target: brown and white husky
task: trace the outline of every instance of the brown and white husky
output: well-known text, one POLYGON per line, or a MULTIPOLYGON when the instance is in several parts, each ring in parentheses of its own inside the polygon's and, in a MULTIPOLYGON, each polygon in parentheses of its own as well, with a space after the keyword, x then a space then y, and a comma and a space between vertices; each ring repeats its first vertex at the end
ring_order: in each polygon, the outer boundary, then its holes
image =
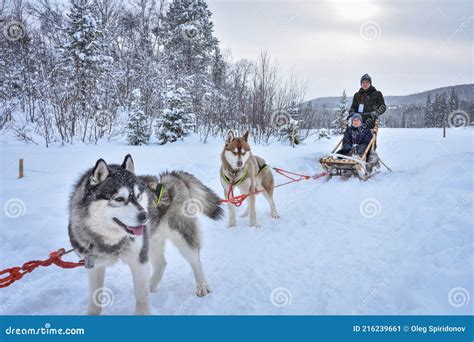
MULTIPOLYGON (((264 159, 252 154, 248 141, 249 132, 247 130, 242 137, 235 137, 233 131, 229 131, 226 137, 224 149, 221 154, 222 165, 220 171, 220 178, 224 191, 224 197, 228 200, 229 188, 231 184, 239 189, 241 194, 252 193, 261 191, 269 203, 271 211, 271 218, 279 218, 273 198, 274 179, 271 170, 267 165, 264 159)), ((244 216, 249 216, 250 220, 250 226, 258 227, 256 215, 255 202, 256 195, 252 195, 248 197, 248 206, 244 216)), ((236 226, 236 215, 235 208, 233 204, 228 203, 229 215, 229 227, 236 226)))

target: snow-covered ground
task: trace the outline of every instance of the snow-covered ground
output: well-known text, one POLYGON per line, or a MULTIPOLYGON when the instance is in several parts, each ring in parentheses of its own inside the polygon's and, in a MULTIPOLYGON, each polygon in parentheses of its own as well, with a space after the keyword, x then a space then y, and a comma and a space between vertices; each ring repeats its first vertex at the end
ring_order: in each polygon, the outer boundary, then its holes
MULTIPOLYGON (((194 281, 190 268, 171 244, 167 246, 168 265, 159 291, 150 295, 154 314, 422 314, 472 314, 472 301, 466 304, 473 292, 473 144, 473 129, 448 129, 448 138, 442 139, 441 129, 380 129, 378 145, 379 156, 394 170, 391 174, 384 170, 368 181, 334 179, 326 183, 321 180, 297 183, 275 190, 275 200, 281 216, 279 220, 270 219, 266 200, 257 198, 257 213, 261 228, 249 228, 247 219, 238 218, 238 228, 226 228, 226 219, 217 223, 201 218, 204 244, 201 257, 213 292, 204 298, 194 297, 194 281)), ((132 153, 138 173, 157 174, 166 169, 182 169, 192 173, 217 192, 222 193, 218 177, 221 140, 202 144, 195 136, 171 145, 131 147, 121 143, 47 148, 19 143, 0 137, 1 165, 1 230, 0 269, 21 264, 28 260, 46 257, 51 250, 69 246, 67 231, 69 196, 74 180, 101 157, 110 162, 121 162, 125 154, 132 153), (27 178, 17 179, 18 158, 24 158, 27 178), (20 204, 20 212, 15 212, 15 202, 20 204)), ((85 312, 88 291, 86 271, 82 267, 66 271, 53 266, 38 269, 13 285, 0 291, 0 314, 81 314, 85 312)), ((253 153, 262 156, 272 165, 311 175, 322 170, 316 160, 332 148, 337 139, 314 141, 310 139, 295 149, 278 143, 253 147, 253 153)), ((105 285, 114 293, 114 303, 104 309, 104 314, 132 314, 134 309, 131 276, 125 264, 118 264, 107 270, 105 285)), ((285 181, 276 174, 276 183, 285 181)), ((71 254, 67 259, 76 260, 71 254)))

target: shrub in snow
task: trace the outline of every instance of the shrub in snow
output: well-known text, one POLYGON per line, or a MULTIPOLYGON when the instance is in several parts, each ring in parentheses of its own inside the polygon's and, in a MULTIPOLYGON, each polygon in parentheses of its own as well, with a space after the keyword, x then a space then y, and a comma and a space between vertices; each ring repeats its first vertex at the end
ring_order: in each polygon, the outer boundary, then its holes
POLYGON ((331 138, 330 131, 328 129, 324 128, 317 130, 316 136, 317 134, 317 140, 324 138, 330 139, 331 138))
POLYGON ((135 89, 132 94, 132 100, 131 107, 129 113, 127 127, 127 135, 128 141, 130 145, 138 145, 147 144, 149 141, 151 133, 149 127, 148 120, 145 114, 144 110, 144 106, 140 90, 139 89, 135 89))
POLYGON ((164 108, 155 125, 155 134, 161 144, 164 144, 168 142, 174 142, 192 132, 195 126, 195 115, 193 112, 193 105, 191 97, 184 88, 180 87, 176 88, 173 84, 168 84, 166 92, 164 96, 164 108))

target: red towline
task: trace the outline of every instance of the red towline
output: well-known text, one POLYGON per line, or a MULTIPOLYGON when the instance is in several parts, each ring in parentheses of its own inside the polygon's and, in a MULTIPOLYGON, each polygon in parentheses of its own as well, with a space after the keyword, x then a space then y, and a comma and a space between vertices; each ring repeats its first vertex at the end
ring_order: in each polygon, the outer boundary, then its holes
MULTIPOLYGON (((34 260, 26 262, 20 267, 14 267, 5 269, 0 271, 0 276, 7 274, 7 275, 0 279, 0 288, 4 288, 9 286, 21 278, 26 274, 41 266, 46 267, 54 264, 62 268, 69 269, 84 266, 84 260, 73 262, 63 261, 60 257, 73 251, 73 249, 66 251, 63 247, 55 252, 51 252, 48 259, 42 260, 34 260)), ((280 168, 273 168, 276 172, 285 177, 290 179, 290 181, 274 186, 274 188, 279 187, 303 180, 317 179, 327 175, 326 171, 312 176, 300 174, 284 170, 280 168)), ((228 199, 224 199, 220 200, 220 203, 230 203, 238 207, 251 195, 255 195, 263 191, 263 190, 251 193, 235 196, 233 191, 234 187, 233 181, 231 181, 228 193, 228 199)))
POLYGON ((54 264, 62 268, 68 268, 66 269, 82 266, 84 265, 84 260, 80 260, 79 262, 72 262, 64 261, 60 258, 64 255, 69 253, 73 251, 73 249, 66 251, 63 247, 57 251, 50 253, 49 258, 45 260, 35 260, 29 261, 25 263, 20 267, 14 267, 5 269, 0 272, 0 276, 8 273, 7 277, 0 278, 0 288, 4 288, 9 286, 16 281, 20 279, 26 274, 31 272, 35 269, 40 266, 44 266, 45 267, 54 264))
MULTIPOLYGON (((303 180, 317 179, 329 175, 325 172, 320 173, 312 176, 300 174, 284 170, 280 168, 274 167, 273 169, 278 173, 283 176, 290 179, 290 181, 274 186, 274 189, 279 187, 303 180)), ((225 203, 229 203, 234 205, 237 207, 241 206, 242 204, 249 196, 257 194, 265 190, 262 190, 250 193, 238 195, 239 196, 234 196, 234 184, 232 180, 229 186, 229 190, 227 195, 228 199, 220 199, 219 204, 225 203)))

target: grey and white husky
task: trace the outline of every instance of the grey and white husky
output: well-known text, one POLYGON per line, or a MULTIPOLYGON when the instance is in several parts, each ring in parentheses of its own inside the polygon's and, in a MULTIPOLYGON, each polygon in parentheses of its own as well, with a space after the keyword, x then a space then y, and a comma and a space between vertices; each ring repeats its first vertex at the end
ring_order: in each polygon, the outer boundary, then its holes
POLYGON ((202 213, 214 220, 221 219, 223 212, 219 205, 219 198, 215 193, 190 174, 180 171, 165 172, 158 176, 135 176, 133 158, 128 154, 121 165, 108 165, 103 159, 99 159, 94 166, 82 175, 74 187, 70 202, 70 212, 69 231, 70 241, 77 254, 84 259, 89 275, 90 296, 88 314, 99 314, 102 307, 100 300, 103 294, 105 268, 120 259, 128 265, 132 274, 136 303, 135 314, 150 314, 149 291, 155 291, 162 277, 166 264, 164 253, 165 239, 171 240, 190 264, 196 280, 196 296, 204 296, 210 292, 200 259, 200 241, 197 223, 197 216, 202 213), (150 262, 154 270, 150 278, 150 262))
MULTIPOLYGON (((221 161, 220 178, 225 197, 228 199, 229 189, 230 185, 238 187, 241 193, 248 193, 261 192, 267 200, 269 204, 272 218, 279 218, 273 196, 274 180, 271 170, 268 166, 263 158, 253 155, 248 141, 249 133, 247 130, 242 137, 236 137, 231 129, 227 134, 224 148, 221 154, 221 161)), ((256 195, 252 195, 248 197, 248 206, 244 215, 249 217, 251 226, 258 227, 256 215, 255 200, 256 195)), ((228 227, 232 227, 236 225, 236 215, 234 205, 228 203, 229 215, 228 227)))

